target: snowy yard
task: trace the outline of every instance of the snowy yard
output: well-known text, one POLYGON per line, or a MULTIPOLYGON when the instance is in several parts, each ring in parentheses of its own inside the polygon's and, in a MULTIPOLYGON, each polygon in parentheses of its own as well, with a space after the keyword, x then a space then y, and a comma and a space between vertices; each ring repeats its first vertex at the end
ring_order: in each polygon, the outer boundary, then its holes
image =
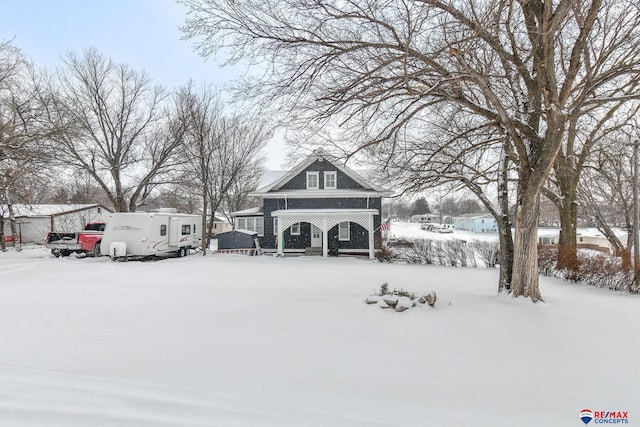
POLYGON ((36 249, 0 254, 0 425, 13 427, 136 426, 581 426, 580 411, 628 411, 629 425, 640 425, 640 369, 636 368, 640 345, 640 297, 541 278, 541 290, 547 302, 541 305, 496 295, 497 270, 390 264, 350 258, 285 258, 220 255, 147 262, 116 263, 104 258, 53 258, 46 250, 36 249), (364 299, 386 281, 393 287, 420 292, 437 291, 436 308, 422 307, 399 313, 364 304, 364 299))

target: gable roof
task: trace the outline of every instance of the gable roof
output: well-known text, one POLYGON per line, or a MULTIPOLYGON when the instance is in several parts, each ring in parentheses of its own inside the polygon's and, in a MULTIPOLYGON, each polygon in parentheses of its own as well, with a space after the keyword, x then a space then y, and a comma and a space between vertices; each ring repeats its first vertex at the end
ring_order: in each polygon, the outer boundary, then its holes
POLYGON ((321 160, 327 161, 343 173, 352 179, 366 190, 387 194, 391 192, 375 187, 360 175, 354 171, 338 161, 338 159, 321 149, 315 149, 313 153, 290 170, 280 175, 275 173, 271 176, 275 178, 272 182, 266 184, 250 194, 254 196, 259 196, 280 190, 284 185, 316 161, 321 160))
MULTIPOLYGON (((109 212, 112 212, 112 210, 100 204, 14 204, 13 207, 15 217, 57 216, 79 212, 99 207, 109 212)), ((0 212, 6 213, 8 212, 8 208, 6 204, 0 206, 0 212)))

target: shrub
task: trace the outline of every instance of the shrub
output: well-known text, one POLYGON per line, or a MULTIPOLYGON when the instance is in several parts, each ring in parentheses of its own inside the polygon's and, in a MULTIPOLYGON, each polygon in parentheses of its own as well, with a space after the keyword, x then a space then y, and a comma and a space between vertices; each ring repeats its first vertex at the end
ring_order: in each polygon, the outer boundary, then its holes
POLYGON ((578 256, 579 266, 577 271, 562 270, 560 271, 555 268, 556 266, 558 253, 557 248, 553 246, 539 246, 538 251, 538 260, 540 273, 546 276, 558 277, 568 281, 579 282, 601 288, 636 293, 640 291, 634 284, 634 275, 632 270, 623 270, 621 259, 607 254, 586 250, 578 250, 578 256))
POLYGON ((393 249, 386 246, 383 246, 380 250, 376 251, 375 256, 376 259, 381 262, 386 262, 390 263, 395 261, 398 257, 398 255, 393 249))
POLYGON ((493 268, 496 266, 498 259, 499 244, 497 242, 483 241, 474 240, 471 244, 473 251, 482 262, 489 268, 493 268))

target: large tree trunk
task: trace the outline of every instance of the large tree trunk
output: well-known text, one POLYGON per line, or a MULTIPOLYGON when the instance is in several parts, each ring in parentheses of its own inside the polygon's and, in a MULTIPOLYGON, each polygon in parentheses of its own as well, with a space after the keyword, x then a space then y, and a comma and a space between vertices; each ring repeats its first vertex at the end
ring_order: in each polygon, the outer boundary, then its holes
POLYGON ((21 244, 21 236, 18 235, 16 224, 16 220, 12 204, 8 202, 7 206, 9 217, 11 233, 13 241, 14 250, 19 251, 22 249, 21 244))
POLYGON ((510 222, 507 215, 506 221, 498 221, 499 245, 499 258, 500 270, 498 292, 506 291, 510 291, 512 287, 512 282, 514 258, 514 246, 510 222))
POLYGON ((579 264, 577 253, 577 211, 575 203, 567 203, 568 206, 559 210, 561 227, 559 235, 558 248, 558 258, 556 268, 559 270, 568 270, 574 272, 578 270, 579 264))
POLYGON ((4 230, 4 218, 1 214, 0 217, 0 251, 5 252, 7 251, 6 246, 4 230))
POLYGON ((508 145, 505 141, 501 162, 501 167, 498 182, 498 206, 501 215, 497 215, 496 220, 499 237, 499 254, 500 272, 498 292, 507 291, 511 290, 513 270, 514 250, 513 238, 511 228, 511 222, 509 216, 508 177, 509 159, 507 153, 508 145))
POLYGON ((543 301, 539 289, 539 277, 537 251, 537 237, 539 213, 539 193, 530 189, 519 198, 519 202, 516 208, 514 254, 514 264, 512 280, 512 291, 514 296, 525 296, 531 298, 532 302, 543 301))
POLYGON ((561 198, 554 201, 558 209, 560 220, 560 229, 558 245, 558 258, 556 266, 557 270, 568 270, 573 272, 577 272, 579 265, 577 254, 577 208, 576 197, 578 173, 575 170, 575 166, 562 161, 561 167, 556 169, 556 173, 559 175, 558 185, 560 189, 561 198))
POLYGON ((202 256, 207 256, 207 249, 209 246, 210 233, 208 233, 207 215, 208 205, 207 186, 203 185, 202 191, 203 201, 202 224, 202 256))

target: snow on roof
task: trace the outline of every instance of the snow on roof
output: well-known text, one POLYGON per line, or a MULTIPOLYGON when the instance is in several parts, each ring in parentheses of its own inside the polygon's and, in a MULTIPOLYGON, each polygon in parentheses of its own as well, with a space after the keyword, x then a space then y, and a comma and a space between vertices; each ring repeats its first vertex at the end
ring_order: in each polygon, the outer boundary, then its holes
POLYGON ((484 218, 491 217, 493 218, 491 214, 487 213, 465 213, 467 214, 463 214, 455 216, 455 218, 461 218, 459 219, 470 218, 468 219, 475 218, 484 218))
MULTIPOLYGON (((605 237, 602 232, 600 232, 597 228, 590 227, 586 228, 578 228, 577 233, 578 237, 594 237, 603 238, 605 237)), ((626 231, 622 229, 618 228, 612 228, 612 231, 619 237, 623 237, 627 235, 626 231)))
POLYGON ((240 233, 249 235, 254 236, 252 235, 257 235, 257 232, 249 230, 243 229, 237 229, 235 230, 234 230, 230 233, 240 233))
MULTIPOLYGON (((273 180, 265 185, 259 185, 256 191, 250 194, 260 196, 280 189, 280 187, 301 172, 315 161, 327 161, 339 170, 348 176, 359 184, 364 188, 383 193, 391 193, 390 191, 376 188, 356 172, 340 162, 338 159, 321 149, 317 149, 305 159, 299 163, 290 170, 285 172, 277 179, 273 180)), ((275 174, 268 178, 275 178, 275 174)))
MULTIPOLYGON (((84 210, 102 206, 98 204, 14 204, 13 207, 15 216, 21 217, 38 216, 52 216, 84 210)), ((5 213, 8 212, 8 208, 6 204, 0 205, 0 211, 5 213)))
POLYGON ((263 174, 258 184, 257 188, 262 188, 271 184, 277 181, 283 177, 287 172, 283 170, 266 170, 263 174))
POLYGON ((243 210, 234 212, 231 212, 231 215, 235 217, 235 216, 239 216, 252 215, 262 214, 262 208, 260 207, 255 207, 243 210))

